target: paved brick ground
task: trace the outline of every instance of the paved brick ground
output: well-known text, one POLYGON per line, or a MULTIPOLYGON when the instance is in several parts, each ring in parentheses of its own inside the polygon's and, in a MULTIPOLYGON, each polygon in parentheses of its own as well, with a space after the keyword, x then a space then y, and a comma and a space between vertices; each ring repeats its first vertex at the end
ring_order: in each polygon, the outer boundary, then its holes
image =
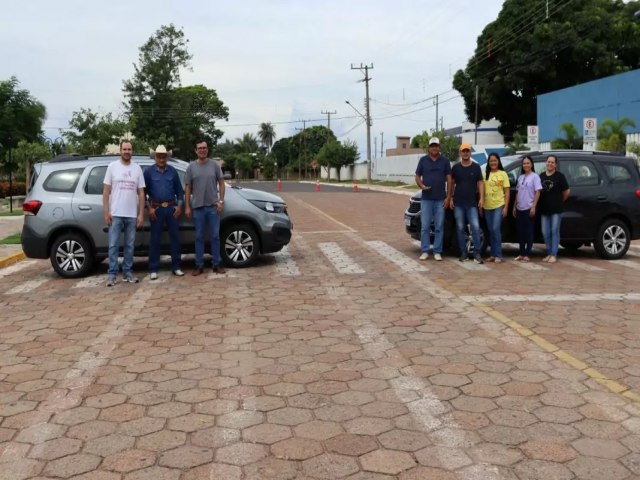
MULTIPOLYGON (((512 262, 470 270, 454 261, 418 263, 418 248, 403 232, 402 213, 407 201, 404 197, 377 193, 284 193, 295 223, 295 237, 285 253, 263 258, 255 268, 231 271, 228 275, 174 278, 106 289, 101 282, 56 279, 47 261, 27 262, 0 275, 0 480, 67 478, 100 480, 165 479, 349 479, 354 480, 465 479, 640 479, 640 410, 632 395, 640 391, 639 301, 632 296, 611 299, 603 294, 635 294, 640 276, 640 249, 623 264, 598 260, 588 248, 572 264, 561 262, 541 270, 526 270, 512 262), (585 294, 582 300, 560 301, 556 294, 585 294), (519 334, 527 327, 539 340, 519 334), (563 351, 544 349, 545 340, 563 351), (523 301, 518 295, 542 295, 523 301)), ((135 265, 142 274, 145 263, 135 265)))

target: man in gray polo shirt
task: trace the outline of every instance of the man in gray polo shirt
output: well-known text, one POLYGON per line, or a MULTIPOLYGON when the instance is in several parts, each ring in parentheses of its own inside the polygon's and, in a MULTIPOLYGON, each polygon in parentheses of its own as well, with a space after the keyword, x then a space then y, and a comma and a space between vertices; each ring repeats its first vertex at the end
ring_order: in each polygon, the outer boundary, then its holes
POLYGON ((226 272, 221 263, 220 246, 220 215, 223 211, 224 203, 225 186, 222 169, 216 161, 208 158, 208 149, 207 142, 203 140, 196 144, 197 161, 189 163, 186 173, 185 182, 186 186, 185 193, 185 214, 189 219, 194 218, 196 236, 195 243, 196 269, 192 272, 193 277, 202 274, 204 270, 204 257, 205 227, 208 226, 208 232, 214 273, 222 274, 226 272))

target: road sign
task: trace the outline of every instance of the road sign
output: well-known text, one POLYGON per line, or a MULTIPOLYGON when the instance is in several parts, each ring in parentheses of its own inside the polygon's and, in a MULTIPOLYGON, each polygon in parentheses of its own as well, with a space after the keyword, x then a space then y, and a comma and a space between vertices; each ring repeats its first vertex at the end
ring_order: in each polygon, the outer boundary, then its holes
POLYGON ((597 118, 583 118, 583 141, 585 144, 590 143, 596 144, 597 140, 597 118))
POLYGON ((537 149, 538 148, 539 140, 539 135, 538 126, 536 125, 531 125, 527 127, 527 136, 529 148, 533 149, 537 149))

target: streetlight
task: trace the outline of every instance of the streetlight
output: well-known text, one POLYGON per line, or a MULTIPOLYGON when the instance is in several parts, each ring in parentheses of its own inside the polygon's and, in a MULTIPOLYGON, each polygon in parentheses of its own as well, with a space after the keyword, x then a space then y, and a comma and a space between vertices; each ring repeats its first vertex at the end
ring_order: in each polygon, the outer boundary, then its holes
POLYGON ((347 100, 344 102, 354 109, 366 123, 367 127, 367 183, 371 183, 371 139, 370 132, 371 122, 368 105, 367 105, 367 116, 363 115, 360 111, 347 100))

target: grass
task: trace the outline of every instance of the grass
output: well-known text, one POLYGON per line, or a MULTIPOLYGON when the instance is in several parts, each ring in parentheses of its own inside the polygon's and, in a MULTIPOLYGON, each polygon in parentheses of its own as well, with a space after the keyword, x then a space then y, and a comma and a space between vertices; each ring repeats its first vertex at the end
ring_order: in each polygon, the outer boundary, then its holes
POLYGON ((11 212, 7 209, 8 210, 0 210, 0 217, 5 216, 22 216, 23 214, 22 208, 14 208, 13 212, 11 212))
POLYGON ((13 234, 2 239, 0 239, 0 245, 14 245, 22 243, 20 239, 21 235, 18 231, 18 233, 13 234))

